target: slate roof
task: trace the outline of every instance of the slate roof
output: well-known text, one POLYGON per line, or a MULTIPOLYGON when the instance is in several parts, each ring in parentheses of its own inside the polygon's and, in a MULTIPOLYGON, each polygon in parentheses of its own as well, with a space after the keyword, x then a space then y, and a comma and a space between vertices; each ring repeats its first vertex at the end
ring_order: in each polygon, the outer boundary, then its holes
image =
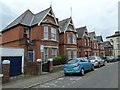
POLYGON ((92 36, 96 36, 95 31, 93 32, 89 32, 89 34, 88 32, 89 36, 94 37, 92 36))
POLYGON ((66 18, 68 19, 65 19, 59 22, 59 25, 61 32, 64 32, 70 20, 70 18, 66 18))
POLYGON ((16 19, 6 27, 1 31, 4 31, 17 25, 20 24, 28 26, 32 26, 39 23, 44 17, 52 8, 50 7, 36 14, 34 14, 29 10, 27 10, 16 19))
MULTIPOLYGON (((72 30, 69 29, 65 29, 67 28, 69 23, 71 22, 69 21, 73 21, 72 20, 71 16, 70 18, 65 19, 61 21, 59 21, 59 27, 61 31, 61 32, 70 31, 72 30)), ((73 31, 76 32, 76 30, 73 31)), ((74 26, 74 25, 73 24, 73 26, 74 26)))
POLYGON ((87 32, 86 26, 78 28, 76 28, 76 29, 78 36, 78 38, 82 38, 85 32, 86 30, 87 32))
POLYGON ((98 36, 96 37, 98 42, 98 43, 102 43, 103 41, 102 36, 98 36))
POLYGON ((106 47, 112 47, 111 43, 109 41, 105 41, 104 43, 103 41, 103 46, 106 47))

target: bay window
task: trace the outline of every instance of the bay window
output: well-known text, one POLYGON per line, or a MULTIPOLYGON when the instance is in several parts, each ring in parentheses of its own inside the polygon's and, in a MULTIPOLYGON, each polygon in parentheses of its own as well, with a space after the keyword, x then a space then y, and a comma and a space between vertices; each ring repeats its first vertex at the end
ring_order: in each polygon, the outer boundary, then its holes
POLYGON ((44 26, 44 39, 48 39, 48 26, 44 26))
POLYGON ((54 59, 57 55, 57 49, 56 48, 52 48, 52 58, 54 59))
POLYGON ((77 50, 73 51, 73 58, 76 58, 77 52, 75 51, 77 50))
POLYGON ((48 48, 44 48, 44 61, 47 62, 48 60, 48 48))
POLYGON ((68 50, 68 59, 72 58, 71 57, 71 52, 72 51, 68 50))
POLYGON ((51 31, 51 38, 52 40, 56 40, 56 28, 53 28, 52 26, 51 31))
POLYGON ((71 37, 70 33, 67 34, 68 44, 72 43, 71 42, 71 37))
POLYGON ((73 44, 76 44, 76 36, 77 35, 73 34, 73 44))

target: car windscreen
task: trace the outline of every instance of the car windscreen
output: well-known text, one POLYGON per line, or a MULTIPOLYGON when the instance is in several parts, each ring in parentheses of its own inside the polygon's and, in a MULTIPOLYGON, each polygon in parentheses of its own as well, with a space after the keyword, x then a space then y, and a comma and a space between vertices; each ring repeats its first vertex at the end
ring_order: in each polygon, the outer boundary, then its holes
POLYGON ((87 59, 92 60, 96 59, 94 58, 96 57, 90 57, 87 59))
POLYGON ((78 62, 78 60, 76 59, 71 59, 67 61, 67 64, 73 64, 78 62))

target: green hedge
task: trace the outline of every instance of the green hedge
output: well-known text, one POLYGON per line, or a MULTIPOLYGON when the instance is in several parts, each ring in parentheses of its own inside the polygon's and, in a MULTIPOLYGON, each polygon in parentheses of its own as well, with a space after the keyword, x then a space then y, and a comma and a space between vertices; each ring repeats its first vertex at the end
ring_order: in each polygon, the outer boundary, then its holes
POLYGON ((65 63, 68 58, 65 56, 59 56, 55 57, 55 59, 53 60, 53 64, 54 66, 59 65, 65 64, 65 63))

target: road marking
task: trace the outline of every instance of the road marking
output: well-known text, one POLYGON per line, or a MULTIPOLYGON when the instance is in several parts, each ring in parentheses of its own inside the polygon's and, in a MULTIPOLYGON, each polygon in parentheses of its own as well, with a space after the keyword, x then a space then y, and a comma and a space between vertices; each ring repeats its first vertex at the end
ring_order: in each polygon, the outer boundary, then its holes
POLYGON ((63 80, 65 78, 58 78, 58 80, 63 80))

